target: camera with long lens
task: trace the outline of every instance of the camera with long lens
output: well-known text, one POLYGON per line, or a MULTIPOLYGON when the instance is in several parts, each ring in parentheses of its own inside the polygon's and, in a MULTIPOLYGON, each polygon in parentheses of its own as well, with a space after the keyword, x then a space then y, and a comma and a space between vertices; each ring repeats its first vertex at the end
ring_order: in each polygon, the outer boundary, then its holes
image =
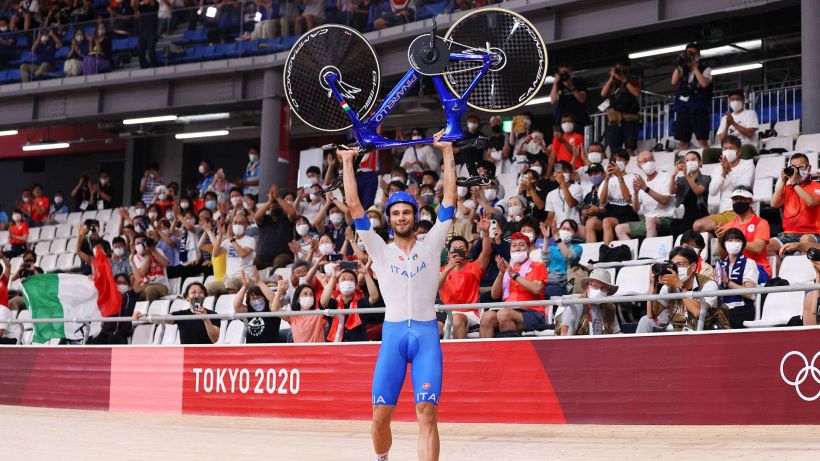
POLYGON ((788 177, 792 177, 795 173, 795 168, 792 166, 787 166, 783 171, 786 176, 788 177))
POLYGON ((820 262, 820 249, 814 248, 810 248, 807 252, 807 258, 811 261, 816 262, 820 262))
POLYGON ((651 269, 653 277, 655 280, 656 284, 661 276, 670 274, 670 273, 675 273, 677 269, 675 265, 669 261, 665 261, 652 264, 651 269))
POLYGON ((687 51, 678 56, 676 60, 676 65, 681 67, 685 69, 695 60, 695 55, 687 51))
POLYGON ((619 67, 615 67, 614 71, 616 75, 620 75, 619 76, 624 74, 624 70, 623 69, 619 67))
POLYGON ((560 72, 559 75, 560 81, 564 82, 569 80, 570 78, 570 74, 567 72, 560 72))

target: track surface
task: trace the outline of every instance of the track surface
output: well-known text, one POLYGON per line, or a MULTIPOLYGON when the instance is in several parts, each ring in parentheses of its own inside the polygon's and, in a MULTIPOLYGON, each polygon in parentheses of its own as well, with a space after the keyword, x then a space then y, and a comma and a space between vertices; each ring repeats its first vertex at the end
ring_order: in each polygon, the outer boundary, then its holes
MULTIPOLYGON (((77 459, 90 460, 163 460, 184 461, 227 460, 368 461, 374 458, 370 448, 369 423, 360 421, 332 421, 140 414, 0 406, 0 419, 3 423, 2 459, 15 460, 77 459)), ((571 460, 610 459, 627 460, 713 459, 728 460, 820 460, 820 426, 641 426, 441 424, 442 461, 513 460, 571 460)), ((410 423, 396 423, 394 427, 394 442, 390 461, 415 461, 417 427, 410 423)))

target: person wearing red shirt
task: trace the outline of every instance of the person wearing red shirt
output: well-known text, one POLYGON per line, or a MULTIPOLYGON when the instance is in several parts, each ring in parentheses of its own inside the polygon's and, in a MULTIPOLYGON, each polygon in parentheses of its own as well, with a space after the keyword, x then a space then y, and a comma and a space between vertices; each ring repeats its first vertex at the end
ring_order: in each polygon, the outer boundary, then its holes
POLYGON ((39 184, 35 184, 32 189, 31 210, 30 215, 32 223, 30 224, 33 226, 41 226, 46 217, 48 217, 50 204, 49 198, 45 196, 43 192, 43 187, 39 184))
POLYGON ((766 220, 754 214, 751 207, 753 200, 753 194, 750 188, 745 186, 740 186, 732 192, 733 211, 737 214, 736 218, 723 226, 716 227, 716 235, 720 238, 729 228, 735 228, 743 232, 747 242, 743 254, 765 270, 771 278, 772 274, 771 266, 767 257, 767 249, 770 238, 770 225, 766 220))
POLYGON ((583 160, 582 151, 584 143, 584 139, 583 135, 575 132, 575 124, 572 115, 565 115, 561 117, 561 132, 555 130, 552 145, 552 149, 547 167, 548 171, 552 171, 553 165, 561 161, 565 161, 569 163, 576 169, 583 167, 583 160))
POLYGON ((801 242, 807 244, 820 243, 820 182, 812 182, 811 168, 807 156, 801 153, 794 153, 788 161, 792 170, 791 175, 786 175, 786 169, 783 170, 772 197, 771 207, 783 209, 783 231, 777 237, 772 239, 769 245, 769 254, 776 255, 782 246, 789 243, 801 242))
MULTIPOLYGON (((544 300, 544 288, 547 281, 547 269, 544 264, 530 259, 531 242, 528 236, 520 232, 511 234, 510 251, 510 263, 497 255, 496 260, 499 271, 491 290, 491 297, 506 302, 544 300)), ((493 337, 496 327, 503 333, 512 333, 524 330, 534 330, 537 325, 545 323, 544 306, 524 306, 520 308, 503 308, 498 311, 486 311, 481 315, 480 337, 493 337)))
POLYGON ((18 256, 26 251, 26 243, 29 233, 29 227, 23 219, 23 212, 18 208, 13 211, 12 216, 12 220, 14 224, 9 227, 9 243, 12 248, 4 253, 6 257, 11 258, 18 256))
MULTIPOLYGON (((492 252, 492 243, 490 238, 482 238, 482 250, 476 261, 467 261, 468 243, 463 237, 455 236, 450 241, 448 245, 448 265, 442 268, 439 279, 439 292, 443 304, 473 304, 478 302, 480 284, 486 270, 489 265, 492 252)), ((479 312, 476 308, 471 310, 459 310, 453 311, 453 338, 458 339, 466 339, 469 329, 480 324, 479 312)), ((485 234, 489 233, 490 220, 485 217, 479 223, 479 230, 485 234)))

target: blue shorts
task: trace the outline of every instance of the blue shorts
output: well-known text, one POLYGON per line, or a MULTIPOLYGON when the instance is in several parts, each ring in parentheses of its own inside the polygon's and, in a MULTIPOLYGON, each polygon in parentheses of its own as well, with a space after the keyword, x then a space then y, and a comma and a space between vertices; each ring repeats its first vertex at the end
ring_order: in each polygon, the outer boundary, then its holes
POLYGON ((516 309, 522 314, 524 326, 523 325, 523 330, 528 331, 532 331, 536 329, 539 325, 543 325, 545 322, 545 317, 544 313, 532 310, 524 309, 516 309))
POLYGON ((372 405, 396 405, 405 377, 408 363, 411 363, 411 372, 416 404, 427 402, 437 405, 441 394, 443 362, 437 320, 423 322, 412 320, 408 326, 408 321, 396 322, 384 322, 382 330, 382 342, 375 369, 372 387, 372 405))

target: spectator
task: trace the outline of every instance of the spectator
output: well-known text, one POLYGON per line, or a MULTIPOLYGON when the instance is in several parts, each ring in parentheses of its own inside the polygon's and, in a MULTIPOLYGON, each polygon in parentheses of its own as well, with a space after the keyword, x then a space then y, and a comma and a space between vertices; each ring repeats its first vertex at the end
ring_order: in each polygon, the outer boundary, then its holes
POLYGON ((217 194, 219 201, 223 202, 227 201, 228 194, 233 187, 231 183, 226 180, 225 174, 223 169, 219 168, 214 172, 213 179, 208 189, 210 191, 212 191, 217 194))
MULTIPOLYGON (((29 276, 37 274, 43 274, 43 271, 40 267, 36 266, 37 256, 35 252, 31 250, 25 250, 22 254, 23 263, 20 265, 15 273, 10 276, 9 283, 12 284, 19 281, 21 285, 29 276)), ((8 307, 12 310, 21 310, 26 308, 26 303, 22 293, 8 300, 8 307)))
MULTIPOLYGON (((645 219, 619 224, 615 227, 616 234, 620 240, 627 240, 631 238, 653 237, 670 234, 675 208, 675 202, 670 192, 671 176, 667 173, 657 171, 653 153, 646 151, 639 153, 638 165, 646 175, 646 180, 641 176, 634 176, 632 195, 634 211, 643 213, 645 219)), ((661 257, 667 256, 664 253, 661 257)))
MULTIPOLYGON (((90 342, 94 344, 128 344, 133 332, 133 326, 132 321, 120 321, 116 322, 103 322, 100 334, 90 342)), ((118 290, 121 294, 121 305, 120 310, 117 316, 122 317, 133 317, 139 294, 133 289, 129 274, 113 272, 116 274, 114 277, 118 290)))
POLYGON ((410 0, 391 0, 380 3, 379 7, 379 16, 373 22, 373 28, 378 30, 401 24, 406 24, 415 21, 416 12, 414 3, 410 0))
MULTIPOLYGON (((104 23, 98 23, 96 32, 91 39, 91 49, 88 56, 83 60, 83 71, 84 75, 91 75, 110 71, 113 61, 112 34, 109 34, 104 23)), ((127 2, 127 0, 122 1, 127 2)))
POLYGON ((638 133, 640 126, 640 106, 639 101, 641 88, 640 81, 631 74, 629 58, 625 58, 618 61, 610 71, 610 76, 601 91, 601 97, 608 98, 609 106, 605 109, 607 115, 606 144, 611 150, 626 149, 630 156, 634 156, 637 148, 638 133))
POLYGON ((132 260, 135 267, 134 276, 139 279, 142 286, 141 293, 141 298, 150 302, 167 295, 169 291, 169 284, 165 269, 165 267, 169 264, 163 253, 157 249, 155 241, 147 237, 143 234, 137 234, 132 243, 132 260))
MULTIPOLYGON (((728 136, 735 136, 740 139, 742 146, 739 150, 740 158, 750 160, 757 156, 757 141, 756 136, 759 125, 757 114, 754 110, 746 110, 743 90, 734 90, 729 93, 729 105, 731 110, 722 116, 719 127, 716 132, 716 140, 722 144, 728 136)), ((705 164, 710 164, 719 162, 721 152, 717 149, 710 148, 703 151, 703 159, 705 164)))
MULTIPOLYGON (((320 300, 320 304, 323 309, 349 309, 368 308, 378 303, 380 296, 378 288, 369 271, 369 266, 363 275, 367 286, 367 294, 358 289, 358 276, 353 270, 340 270, 336 264, 333 272, 322 292, 320 300), (335 290, 338 282, 338 291, 335 290)), ((328 334, 326 338, 328 342, 336 342, 338 337, 342 342, 368 341, 367 330, 365 325, 369 319, 367 315, 351 314, 334 316, 328 334), (341 325, 344 333, 337 333, 341 325)))
MULTIPOLYGON (((804 326, 817 325, 819 315, 818 308, 820 300, 820 290, 807 291, 804 298, 803 314, 802 318, 804 326)), ((811 249, 820 250, 820 244, 816 243, 801 242, 785 243, 779 253, 781 259, 786 253, 796 251, 807 253, 811 249)), ((812 260, 812 263, 815 274, 815 283, 820 283, 820 261, 812 260)))
POLYGON ((769 254, 778 254, 784 244, 793 242, 814 243, 820 243, 820 182, 812 182, 811 169, 807 155, 800 153, 794 153, 789 160, 789 164, 792 171, 792 175, 787 175, 787 168, 782 171, 771 200, 771 208, 783 208, 783 232, 779 233, 777 237, 772 239, 769 248, 769 254))
POLYGON ((54 71, 56 49, 62 47, 61 41, 52 28, 45 31, 39 32, 35 41, 32 47, 32 51, 35 55, 35 59, 33 63, 25 63, 20 66, 21 80, 27 82, 35 78, 39 78, 48 73, 54 71))
POLYGON ((677 87, 675 102, 676 121, 675 128, 675 138, 678 142, 678 150, 688 149, 693 132, 702 149, 708 149, 709 127, 709 116, 712 99, 712 93, 711 68, 705 65, 700 58, 700 47, 695 43, 688 43, 684 52, 677 57, 671 80, 672 86, 677 87))
POLYGON ((294 229, 296 233, 296 240, 293 240, 289 246, 293 255, 294 260, 298 259, 309 260, 313 258, 315 248, 313 247, 317 246, 317 240, 314 239, 314 236, 311 232, 311 224, 304 216, 300 216, 296 219, 294 229))
POLYGON ((211 189, 210 187, 214 180, 214 173, 211 164, 207 161, 204 160, 199 163, 198 171, 201 176, 201 178, 198 183, 198 187, 200 195, 204 197, 206 192, 211 189))
POLYGON ((718 226, 723 226, 734 219, 737 214, 732 210, 733 205, 732 194, 739 186, 751 187, 754 179, 755 169, 753 161, 741 159, 738 153, 741 147, 740 140, 733 136, 727 136, 723 143, 723 152, 720 162, 722 169, 721 173, 712 175, 712 180, 709 187, 710 195, 719 195, 719 204, 718 213, 696 220, 692 229, 698 232, 714 232, 718 226))
POLYGON ((71 77, 81 75, 83 70, 83 61, 89 53, 90 45, 82 29, 77 29, 70 43, 70 50, 63 67, 64 73, 66 77, 71 77))
POLYGON ((180 240, 171 223, 168 219, 159 219, 156 234, 157 249, 162 252, 168 262, 166 272, 169 278, 176 278, 182 276, 182 268, 180 264, 180 240))
POLYGON ((341 201, 337 199, 331 194, 326 194, 325 204, 314 219, 314 227, 321 230, 321 223, 327 213, 329 222, 324 228, 324 233, 330 235, 333 240, 335 250, 340 251, 344 241, 344 235, 346 228, 352 223, 348 222, 349 216, 347 206, 341 201))
MULTIPOLYGON (((177 320, 171 319, 164 321, 168 324, 175 324, 178 326, 181 344, 212 344, 218 342, 220 331, 220 319, 185 320, 177 320)), ((204 298, 208 295, 207 289, 200 282, 192 282, 186 289, 184 296, 191 305, 191 309, 172 312, 169 315, 176 316, 198 314, 196 315, 214 314, 216 313, 203 307, 204 298)), ((135 311, 134 316, 134 320, 138 320, 145 315, 139 311, 135 311)))
POLYGON ((39 0, 21 0, 17 3, 15 15, 11 16, 10 29, 13 30, 18 30, 17 24, 22 17, 23 23, 23 30, 28 31, 29 29, 38 27, 42 23, 42 18, 40 9, 39 0))
POLYGON ((160 37, 171 32, 172 17, 173 17, 172 11, 173 7, 171 0, 158 0, 158 10, 157 14, 158 22, 158 37, 160 37))
POLYGON ((178 246, 179 250, 180 276, 185 277, 191 277, 202 273, 202 263, 198 248, 198 238, 196 226, 197 220, 197 216, 195 212, 189 208, 176 221, 177 230, 179 239, 178 246))
MULTIPOLYGON (((441 269, 438 288, 442 304, 474 304, 478 302, 481 280, 489 265, 492 253, 491 240, 487 238, 482 239, 481 252, 475 261, 468 261, 466 257, 469 246, 467 241, 462 237, 455 236, 447 243, 448 264, 441 269)), ((480 325, 479 311, 475 309, 453 311, 453 338, 458 339, 466 339, 470 329, 480 325)), ((483 216, 478 226, 479 230, 485 234, 489 231, 490 220, 483 216)))
POLYGON ((294 21, 295 27, 295 34, 298 36, 304 32, 310 30, 319 25, 323 24, 325 21, 325 0, 300 0, 304 6, 304 10, 301 15, 297 16, 294 21))
POLYGON ((219 207, 219 203, 217 194, 213 191, 210 190, 206 192, 205 191, 203 204, 205 209, 209 210, 213 213, 215 218, 221 218, 219 207))
POLYGON ((28 203, 29 207, 28 210, 23 209, 29 215, 31 227, 37 227, 42 226, 49 213, 50 203, 49 199, 44 195, 42 185, 37 184, 32 187, 31 198, 28 203))
POLYGON ((13 319, 12 311, 6 306, 0 303, 0 344, 5 344, 16 345, 20 337, 21 337, 20 324, 9 323, 9 321, 13 319))
POLYGON ((604 167, 598 163, 593 163, 586 169, 586 174, 590 182, 590 188, 583 198, 580 207, 581 222, 584 226, 586 237, 585 239, 587 243, 597 242, 597 232, 603 232, 603 220, 606 215, 606 209, 601 206, 600 197, 600 193, 605 176, 604 167))
POLYGON ((112 248, 112 254, 110 258, 112 273, 125 275, 126 277, 130 278, 132 274, 131 267, 128 256, 128 246, 126 241, 122 236, 118 236, 113 239, 111 244, 112 248))
POLYGON ((613 152, 611 160, 606 169, 603 186, 599 191, 599 203, 605 208, 605 217, 602 223, 605 244, 607 245, 615 239, 615 227, 619 224, 640 221, 638 216, 632 205, 632 191, 634 187, 635 175, 626 172, 626 166, 630 156, 626 151, 621 150, 613 152))
POLYGON ((245 231, 249 224, 248 216, 239 214, 234 217, 226 234, 220 230, 215 238, 212 234, 208 234, 213 242, 213 248, 212 257, 216 257, 226 253, 226 277, 223 281, 214 280, 207 285, 208 291, 214 294, 227 292, 232 294, 237 292, 242 286, 241 272, 253 264, 256 247, 256 240, 246 235, 245 231))
POLYGON ((102 170, 99 176, 99 180, 98 184, 94 185, 94 190, 96 197, 96 205, 98 210, 107 209, 112 209, 114 206, 114 188, 111 182, 110 174, 106 171, 102 170))
POLYGON ((280 5, 279 8, 279 18, 281 35, 284 37, 291 35, 295 32, 295 23, 296 17, 300 15, 300 11, 298 5, 299 0, 279 0, 280 5))
POLYGON ((670 194, 675 196, 675 205, 684 209, 681 226, 686 229, 691 229, 696 221, 708 215, 708 204, 709 190, 712 177, 701 174, 701 155, 695 151, 689 151, 682 160, 675 165, 676 176, 675 180, 670 182, 670 194))
POLYGON ((568 284, 568 270, 580 262, 582 249, 576 240, 576 236, 579 230, 578 224, 573 219, 566 219, 561 222, 557 232, 558 238, 553 245, 547 245, 547 237, 549 230, 545 223, 541 223, 541 231, 545 239, 540 256, 543 263, 548 266, 547 293, 549 298, 563 296, 568 294, 572 291, 568 284))
MULTIPOLYGON (((408 173, 415 174, 420 176, 422 172, 430 170, 439 170, 439 162, 438 158, 434 152, 432 146, 428 144, 421 144, 408 147, 405 151, 401 160, 401 167, 405 169, 408 173)), ((424 138, 426 134, 424 128, 414 128, 410 136, 411 140, 419 140, 424 138)))
POLYGON ((751 188, 740 186, 732 194, 733 210, 736 214, 735 218, 727 224, 716 229, 716 234, 719 238, 727 229, 734 228, 741 230, 744 234, 746 241, 744 255, 762 267, 768 275, 772 275, 771 267, 767 257, 767 248, 770 238, 770 227, 768 221, 756 215, 751 207, 754 200, 751 188))
POLYGON ((337 8, 339 12, 338 19, 340 23, 350 26, 361 32, 366 32, 370 5, 374 0, 337 0, 337 8))
POLYGON ((294 230, 294 222, 296 218, 296 213, 293 206, 280 197, 278 186, 274 185, 269 189, 268 200, 257 209, 254 219, 259 228, 260 236, 260 243, 254 264, 260 268, 272 267, 274 270, 292 263, 292 257, 289 251, 288 244, 292 239, 294 230))
MULTIPOLYGON (((280 317, 291 325, 292 341, 295 343, 307 343, 324 342, 324 334, 326 323, 326 317, 322 315, 294 315, 280 317)), ((314 289, 309 285, 305 284, 300 284, 295 288, 294 293, 291 297, 291 301, 290 310, 294 312, 304 310, 316 310, 318 305, 316 298, 314 289)), ((271 303, 271 310, 275 312, 282 311, 281 302, 281 297, 279 290, 277 290, 276 297, 271 303)))
POLYGON ((249 161, 244 171, 242 178, 235 181, 236 185, 243 188, 242 192, 246 195, 252 194, 257 196, 259 192, 259 169, 260 165, 258 148, 254 147, 251 147, 248 152, 249 161))
MULTIPOLYGON (((456 155, 456 164, 464 164, 471 168, 471 165, 477 165, 484 157, 484 149, 480 149, 470 146, 462 148, 454 146, 454 152, 456 155)), ((478 116, 471 114, 466 117, 466 128, 463 140, 468 141, 472 140, 478 137, 487 137, 484 133, 480 131, 480 125, 478 116)))
POLYGON ((81 0, 81 2, 75 0, 73 8, 69 14, 71 21, 75 23, 80 23, 89 22, 95 19, 96 13, 90 0, 81 0))
POLYGON ((13 210, 12 217, 13 224, 9 227, 9 241, 10 249, 4 252, 4 255, 8 258, 12 258, 23 254, 26 250, 26 243, 29 233, 29 226, 23 219, 23 214, 21 210, 17 208, 13 210))
POLYGON ((717 278, 713 267, 701 257, 701 253, 706 245, 702 235, 690 229, 686 231, 681 235, 680 246, 685 248, 689 248, 696 252, 698 259, 696 267, 696 273, 712 279, 717 278))
POLYGON ((158 38, 159 23, 158 16, 159 6, 156 0, 131 0, 132 6, 137 12, 138 23, 139 43, 138 55, 141 68, 157 67, 158 63, 156 52, 156 45, 158 38))
MULTIPOLYGON (((727 257, 719 261, 716 268, 717 276, 717 282, 721 289, 755 288, 758 284, 759 276, 759 270, 757 264, 744 255, 747 242, 744 232, 736 228, 729 228, 719 236, 720 246, 725 249, 727 257)), ((755 319, 755 294, 746 295, 722 296, 721 303, 727 310, 726 314, 732 329, 744 328, 743 321, 755 319)))
POLYGON ((30 226, 32 223, 31 215, 33 210, 32 201, 32 194, 31 189, 26 188, 21 191, 20 199, 16 203, 16 207, 20 209, 24 215, 23 218, 30 226))
POLYGON ((61 192, 56 192, 51 203, 49 210, 48 223, 53 225, 56 221, 56 216, 60 214, 66 215, 69 214, 70 210, 64 200, 64 194, 61 192))
POLYGON ((146 204, 150 204, 154 202, 156 194, 157 187, 164 185, 164 180, 159 171, 159 165, 155 162, 150 162, 144 172, 143 178, 141 179, 140 186, 141 200, 146 204))
POLYGON ((17 56, 16 43, 16 34, 9 29, 9 22, 7 18, 3 17, 0 20, 0 69, 5 69, 8 65, 9 61, 15 60, 17 56))
POLYGON ((212 214, 210 210, 206 208, 202 208, 198 213, 200 228, 202 232, 197 242, 197 246, 202 266, 203 275, 213 275, 212 258, 213 244, 209 236, 215 231, 216 224, 212 218, 212 214))
POLYGON ((91 275, 92 271, 91 264, 94 257, 94 248, 98 245, 102 245, 103 250, 106 255, 111 255, 111 246, 108 241, 104 240, 99 233, 99 221, 87 218, 82 226, 80 224, 77 238, 75 251, 81 260, 80 268, 80 272, 86 275, 91 275))
MULTIPOLYGON (((565 307, 560 320, 561 325, 559 330, 561 336, 617 334, 621 332, 616 313, 616 306, 611 303, 605 303, 597 304, 592 303, 584 305, 572 304, 565 307)), ((614 295, 619 288, 612 284, 610 273, 605 269, 598 268, 592 271, 589 277, 583 278, 581 282, 581 287, 587 299, 597 299, 614 295)))
POLYGON ((569 163, 565 161, 562 161, 555 166, 554 177, 558 184, 558 187, 547 194, 544 208, 547 213, 547 226, 553 235, 557 234, 558 225, 568 219, 573 220, 577 224, 580 220, 580 218, 578 206, 583 198, 583 194, 581 186, 575 183, 574 178, 576 174, 569 163))
POLYGON ((587 98, 587 83, 583 78, 572 75, 572 66, 568 64, 562 64, 558 66, 558 72, 554 75, 554 79, 550 94, 551 101, 556 101, 554 115, 554 120, 563 120, 563 116, 568 115, 572 116, 576 128, 580 131, 590 123, 588 113, 585 106, 587 98))
POLYGON ((9 226, 9 219, 8 215, 4 210, 3 212, 2 207, 0 207, 0 231, 4 231, 8 230, 9 226))
MULTIPOLYGON (((235 313, 260 312, 275 311, 272 307, 277 296, 281 297, 287 289, 288 280, 278 280, 276 295, 261 279, 258 272, 254 267, 254 279, 253 283, 244 270, 242 274, 242 286, 239 291, 234 297, 233 305, 235 313)), ((281 318, 277 317, 252 317, 247 319, 247 328, 245 336, 246 343, 280 343, 279 337, 281 318)))
MULTIPOLYGON (((505 261, 501 256, 496 256, 496 263, 499 270, 491 290, 491 298, 506 302, 544 300, 544 286, 547 281, 547 269, 543 263, 534 261, 529 257, 531 246, 530 238, 519 232, 511 235, 510 239, 510 262, 505 261)), ((503 308, 498 311, 485 311, 481 317, 480 335, 484 338, 493 337, 496 327, 503 334, 512 334, 525 330, 533 330, 545 321, 543 306, 527 306, 519 308, 503 308)))
POLYGON ((570 171, 582 167, 583 163, 582 153, 584 142, 583 134, 576 133, 574 120, 572 115, 567 114, 561 116, 561 131, 554 131, 550 154, 547 169, 558 162, 568 162, 571 166, 570 171))

